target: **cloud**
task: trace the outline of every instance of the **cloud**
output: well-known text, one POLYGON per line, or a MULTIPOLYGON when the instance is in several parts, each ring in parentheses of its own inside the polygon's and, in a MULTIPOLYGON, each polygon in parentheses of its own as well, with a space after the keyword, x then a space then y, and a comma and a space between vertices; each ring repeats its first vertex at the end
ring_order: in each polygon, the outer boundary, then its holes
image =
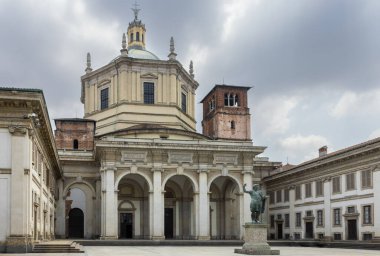
POLYGON ((284 133, 288 130, 291 120, 289 116, 291 111, 297 106, 300 100, 298 97, 276 96, 272 96, 266 98, 259 102, 254 110, 254 122, 257 123, 257 132, 261 133, 265 136, 284 133))
MULTIPOLYGON (((286 138, 279 141, 279 145, 285 154, 286 153, 289 158, 289 162, 292 163, 292 161, 300 159, 303 161, 309 160, 318 156, 318 149, 323 146, 330 145, 329 141, 325 137, 318 135, 309 135, 303 136, 305 135, 296 134, 298 135, 292 135, 286 138)), ((328 150, 331 151, 331 149, 328 150)))
POLYGON ((332 106, 330 113, 331 116, 337 118, 341 118, 358 115, 361 116, 369 114, 376 114, 380 113, 380 88, 375 90, 367 91, 366 92, 358 93, 352 91, 348 91, 344 92, 335 105, 332 106))

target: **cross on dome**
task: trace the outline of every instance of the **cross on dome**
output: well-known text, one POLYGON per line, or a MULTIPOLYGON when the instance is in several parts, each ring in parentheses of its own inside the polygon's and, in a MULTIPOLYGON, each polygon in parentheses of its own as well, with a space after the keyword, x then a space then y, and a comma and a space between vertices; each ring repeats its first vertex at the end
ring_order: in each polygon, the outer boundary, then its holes
POLYGON ((139 4, 138 6, 137 2, 134 3, 134 8, 132 8, 132 9, 134 13, 135 19, 137 22, 138 18, 138 14, 141 9, 138 9, 139 4))

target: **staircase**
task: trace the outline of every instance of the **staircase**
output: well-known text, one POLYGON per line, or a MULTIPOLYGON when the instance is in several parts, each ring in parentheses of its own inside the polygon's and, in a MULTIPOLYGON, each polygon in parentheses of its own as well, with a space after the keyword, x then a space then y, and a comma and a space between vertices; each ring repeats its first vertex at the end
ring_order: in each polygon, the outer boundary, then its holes
POLYGON ((64 240, 53 240, 55 241, 44 242, 37 244, 34 245, 32 253, 84 253, 84 250, 82 246, 78 243, 72 241, 64 240))

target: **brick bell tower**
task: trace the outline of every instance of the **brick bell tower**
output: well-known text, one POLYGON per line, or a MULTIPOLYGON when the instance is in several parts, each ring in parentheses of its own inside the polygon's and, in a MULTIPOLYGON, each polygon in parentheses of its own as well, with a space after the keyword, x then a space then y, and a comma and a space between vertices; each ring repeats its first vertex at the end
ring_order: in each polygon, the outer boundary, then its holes
POLYGON ((203 120, 202 122, 203 134, 214 139, 233 140, 251 141, 250 126, 250 115, 247 100, 247 92, 252 87, 246 87, 227 85, 216 85, 204 98, 201 102, 203 105, 203 120))

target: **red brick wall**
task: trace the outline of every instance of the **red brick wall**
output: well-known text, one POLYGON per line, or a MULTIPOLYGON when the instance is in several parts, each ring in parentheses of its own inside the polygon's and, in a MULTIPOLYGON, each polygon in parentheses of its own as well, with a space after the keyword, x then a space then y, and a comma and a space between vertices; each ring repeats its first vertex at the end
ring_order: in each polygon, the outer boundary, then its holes
POLYGON ((215 87, 212 92, 203 100, 203 119, 202 124, 203 130, 203 134, 211 137, 217 139, 251 140, 250 127, 250 117, 247 99, 247 88, 228 86, 223 86, 219 87, 215 87), (239 106, 224 106, 224 97, 225 93, 235 94, 238 95, 239 106), (215 102, 215 109, 211 111, 209 109, 209 103, 214 96, 215 102), (231 121, 235 121, 235 129, 231 129, 231 121))
POLYGON ((61 149, 74 150, 74 140, 78 140, 78 150, 94 150, 94 141, 95 123, 92 121, 82 121, 60 120, 56 120, 55 141, 56 141, 57 149, 61 149))

